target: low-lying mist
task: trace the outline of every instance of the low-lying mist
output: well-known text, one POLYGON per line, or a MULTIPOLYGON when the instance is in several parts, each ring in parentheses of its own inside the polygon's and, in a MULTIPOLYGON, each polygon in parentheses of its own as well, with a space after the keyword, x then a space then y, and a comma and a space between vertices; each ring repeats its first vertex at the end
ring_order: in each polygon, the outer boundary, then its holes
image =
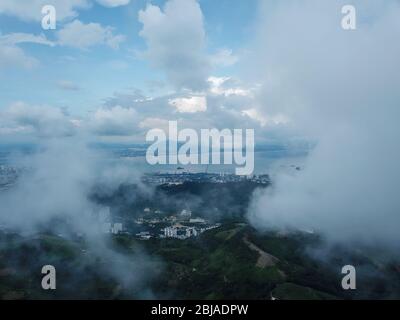
MULTIPOLYGON (((128 254, 117 251, 110 241, 110 236, 103 231, 100 213, 104 207, 90 199, 94 188, 108 194, 119 187, 121 183, 137 183, 139 174, 132 169, 117 164, 107 165, 109 160, 106 154, 101 151, 88 147, 88 142, 84 138, 77 136, 50 139, 43 139, 37 152, 16 159, 16 163, 28 169, 18 177, 17 181, 13 187, 0 193, 0 224, 7 229, 30 239, 37 239, 38 234, 50 234, 62 239, 71 240, 73 244, 79 238, 90 255, 100 263, 96 263, 97 272, 114 281, 127 292, 126 297, 131 292, 135 297, 146 298, 154 297, 147 285, 148 281, 155 276, 161 267, 160 261, 147 255, 140 247, 128 254)), ((34 260, 49 264, 53 263, 63 269, 68 264, 76 285, 79 279, 85 279, 85 274, 90 272, 70 261, 51 259, 47 262, 45 257, 36 256, 34 260)), ((16 252, 9 258, 18 261, 24 253, 16 252)), ((37 255, 43 254, 39 249, 37 255)), ((36 270, 40 275, 40 269, 36 270)))
POLYGON ((400 92, 399 64, 400 48, 400 26, 399 22, 400 8, 398 1, 355 1, 354 5, 357 10, 357 30, 344 31, 340 24, 342 17, 340 7, 346 3, 342 1, 333 2, 307 1, 300 3, 289 1, 280 4, 265 3, 262 13, 257 60, 257 70, 264 72, 265 79, 262 93, 259 97, 261 112, 283 111, 290 118, 291 124, 301 135, 312 137, 316 142, 316 146, 308 156, 302 169, 294 174, 279 173, 273 178, 272 187, 260 192, 256 192, 249 210, 249 219, 258 229, 289 228, 312 230, 322 233, 332 242, 350 245, 357 243, 373 245, 379 244, 387 248, 398 249, 400 245, 400 199, 398 189, 400 178, 399 120, 400 92))

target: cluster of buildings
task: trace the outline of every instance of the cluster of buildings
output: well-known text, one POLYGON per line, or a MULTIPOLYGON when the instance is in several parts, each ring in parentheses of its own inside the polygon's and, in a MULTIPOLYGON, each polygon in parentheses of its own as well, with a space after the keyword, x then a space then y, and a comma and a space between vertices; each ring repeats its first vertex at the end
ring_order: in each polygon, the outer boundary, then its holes
POLYGON ((137 237, 142 240, 148 240, 153 236, 150 234, 151 233, 147 231, 144 231, 137 233, 136 236, 137 237))
POLYGON ((20 170, 15 167, 6 165, 0 165, 0 190, 3 190, 8 189, 12 187, 16 181, 20 173, 20 170))
POLYGON ((134 225, 135 223, 140 230, 133 231, 136 229, 124 228, 123 222, 118 222, 111 220, 110 208, 104 207, 97 212, 101 225, 101 232, 113 234, 128 233, 135 234, 136 237, 141 240, 148 240, 154 237, 163 239, 168 238, 173 238, 182 240, 198 236, 206 231, 219 227, 222 224, 211 224, 205 219, 198 217, 192 217, 192 212, 188 209, 181 210, 178 214, 169 216, 159 217, 159 215, 155 215, 152 213, 162 213, 158 210, 155 211, 148 208, 143 209, 144 216, 134 220, 134 225))
POLYGON ((218 228, 221 224, 217 224, 208 226, 198 227, 190 226, 185 226, 181 224, 175 224, 175 225, 167 227, 163 229, 163 234, 159 237, 164 238, 174 238, 184 240, 192 237, 196 237, 202 233, 208 230, 215 229, 213 228, 218 228))
MULTIPOLYGON (((184 209, 175 215, 165 216, 161 218, 155 216, 150 213, 154 212, 149 208, 145 208, 143 211, 145 215, 135 220, 135 223, 139 225, 148 227, 152 232, 147 230, 136 233, 136 237, 142 240, 148 240, 153 237, 158 238, 173 238, 182 240, 198 236, 202 233, 208 230, 219 227, 221 224, 209 224, 205 219, 198 217, 192 217, 192 212, 188 209, 184 209)), ((154 213, 158 211, 157 209, 154 213)))
POLYGON ((123 232, 123 224, 121 223, 115 223, 105 222, 107 223, 103 223, 103 232, 105 233, 118 234, 122 232, 123 232))
POLYGON ((118 234, 124 231, 122 222, 113 222, 111 218, 110 209, 109 207, 102 207, 98 212, 98 218, 100 222, 102 232, 105 233, 118 234))
POLYGON ((193 173, 178 171, 174 173, 159 173, 145 174, 142 179, 144 182, 156 185, 161 185, 165 184, 170 185, 177 185, 182 184, 186 182, 202 182, 221 183, 236 182, 249 181, 261 184, 270 184, 270 177, 266 174, 255 175, 247 176, 241 176, 233 174, 227 173, 193 173))
POLYGON ((164 233, 160 237, 166 238, 170 238, 185 239, 198 236, 199 234, 198 230, 194 227, 189 227, 179 224, 175 224, 175 225, 167 227, 163 229, 164 233))
POLYGON ((187 209, 183 209, 179 214, 160 217, 158 216, 163 213, 159 210, 155 210, 153 216, 151 208, 146 208, 143 210, 144 216, 138 218, 134 220, 135 223, 140 225, 147 224, 154 226, 154 225, 162 223, 174 223, 178 221, 190 221, 194 223, 199 222, 207 222, 203 219, 198 218, 194 219, 191 219, 192 211, 187 209))

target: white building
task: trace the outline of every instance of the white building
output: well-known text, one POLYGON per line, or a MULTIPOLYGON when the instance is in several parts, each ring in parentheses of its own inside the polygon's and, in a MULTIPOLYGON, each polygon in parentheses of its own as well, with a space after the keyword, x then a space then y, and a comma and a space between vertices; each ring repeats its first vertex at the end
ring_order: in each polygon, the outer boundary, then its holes
POLYGON ((142 240, 149 240, 151 237, 150 233, 145 231, 146 232, 141 232, 135 235, 137 236, 142 240))
POLYGON ((173 226, 169 227, 166 227, 164 230, 164 236, 167 238, 176 238, 177 236, 177 228, 173 226))
POLYGON ((112 227, 111 228, 111 233, 114 234, 119 234, 121 231, 122 233, 123 227, 122 223, 114 223, 112 227))
POLYGON ((191 210, 189 210, 183 209, 180 214, 181 217, 184 218, 190 218, 192 214, 191 210))
POLYGON ((189 227, 178 224, 176 224, 176 225, 164 228, 164 232, 163 236, 166 238, 170 238, 185 239, 192 237, 195 237, 199 235, 199 231, 195 228, 193 227, 189 227))
POLYGON ((199 234, 197 230, 193 227, 187 227, 186 230, 186 236, 187 238, 194 237, 198 236, 199 234))
POLYGON ((206 223, 205 219, 199 218, 192 218, 188 221, 191 223, 206 223))

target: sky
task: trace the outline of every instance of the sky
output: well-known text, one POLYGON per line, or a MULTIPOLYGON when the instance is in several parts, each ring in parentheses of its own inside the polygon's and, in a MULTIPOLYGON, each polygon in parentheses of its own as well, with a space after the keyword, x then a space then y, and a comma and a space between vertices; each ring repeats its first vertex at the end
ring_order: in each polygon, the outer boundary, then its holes
MULTIPOLYGON (((15 136, 3 137, 6 133, 25 132, 32 137, 32 132, 41 134, 48 129, 16 119, 15 113, 32 113, 30 121, 45 123, 47 117, 53 118, 67 115, 73 127, 91 118, 85 125, 91 132, 121 140, 138 133, 134 127, 145 127, 169 120, 177 120, 203 112, 201 122, 206 122, 206 99, 209 95, 212 118, 208 126, 214 127, 226 115, 233 120, 252 119, 244 113, 249 104, 245 99, 250 99, 251 91, 257 84, 242 85, 239 78, 241 57, 247 54, 246 44, 251 41, 259 4, 256 0, 242 1, 233 6, 230 1, 193 0, 145 1, 140 0, 110 1, 103 0, 33 1, 16 1, 2 0, 0 4, 0 112, 9 113, 2 118, 11 118, 7 123, 1 123, 2 141, 15 136), (56 30, 43 30, 41 24, 42 17, 41 8, 47 4, 53 4, 57 12, 56 30), (220 101, 214 108, 214 101, 222 98, 230 110, 216 113, 213 109, 222 109, 220 101), (180 106, 192 100, 192 110, 180 106), (114 133, 111 127, 122 127, 114 133), (111 123, 107 129, 105 122, 111 123), (41 119, 36 119, 41 112, 41 119)), ((70 130, 68 122, 64 131, 70 130)), ((135 137, 140 140, 143 135, 135 137)))

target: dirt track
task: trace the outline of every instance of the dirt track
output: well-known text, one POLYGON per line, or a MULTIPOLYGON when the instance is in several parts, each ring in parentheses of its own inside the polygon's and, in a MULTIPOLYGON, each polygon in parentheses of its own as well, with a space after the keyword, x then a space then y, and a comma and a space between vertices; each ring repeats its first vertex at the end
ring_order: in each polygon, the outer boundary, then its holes
POLYGON ((243 237, 243 241, 247 244, 250 249, 259 253, 259 257, 256 264, 257 267, 264 268, 270 266, 274 266, 280 260, 274 256, 269 254, 258 247, 253 243, 249 241, 247 237, 243 237))

